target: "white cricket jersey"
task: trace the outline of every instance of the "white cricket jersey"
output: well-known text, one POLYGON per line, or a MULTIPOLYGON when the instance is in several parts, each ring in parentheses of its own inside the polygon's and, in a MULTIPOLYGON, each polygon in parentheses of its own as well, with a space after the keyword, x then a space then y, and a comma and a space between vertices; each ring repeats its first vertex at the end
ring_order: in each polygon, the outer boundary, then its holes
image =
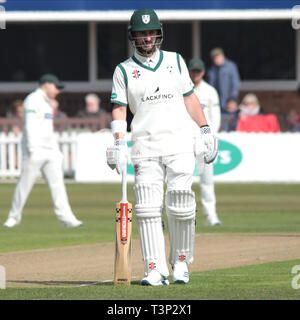
POLYGON ((53 123, 53 109, 50 103, 48 98, 45 93, 42 89, 38 88, 27 96, 24 101, 23 135, 22 143, 23 153, 25 154, 32 153, 36 151, 41 151, 45 149, 57 149, 58 145, 54 134, 53 123))
POLYGON ((134 56, 123 62, 116 67, 113 77, 113 85, 112 89, 111 102, 119 105, 129 107, 134 116, 131 124, 132 142, 132 158, 154 157, 189 152, 193 152, 193 145, 192 132, 190 122, 190 117, 184 103, 184 96, 193 93, 193 84, 191 80, 185 63, 181 56, 177 53, 157 50, 154 55, 150 58, 143 57, 135 52, 134 56))
POLYGON ((195 87, 194 90, 200 102, 207 121, 210 126, 213 133, 217 133, 219 130, 221 122, 221 115, 219 97, 217 92, 216 89, 203 80, 202 79, 199 86, 195 87))

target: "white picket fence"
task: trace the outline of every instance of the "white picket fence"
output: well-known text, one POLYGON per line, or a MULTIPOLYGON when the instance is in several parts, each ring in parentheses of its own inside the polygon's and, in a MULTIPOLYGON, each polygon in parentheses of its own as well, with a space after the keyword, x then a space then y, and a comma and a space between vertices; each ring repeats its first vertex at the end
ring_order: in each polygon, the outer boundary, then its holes
MULTIPOLYGON (((0 178, 12 178, 20 176, 22 161, 22 157, 21 144, 22 134, 15 134, 11 132, 7 134, 2 132, 0 135, 0 178)), ((68 132, 56 133, 59 145, 64 157, 63 166, 64 171, 65 175, 71 175, 75 172, 76 156, 77 137, 78 133, 74 131, 75 132, 68 132)))

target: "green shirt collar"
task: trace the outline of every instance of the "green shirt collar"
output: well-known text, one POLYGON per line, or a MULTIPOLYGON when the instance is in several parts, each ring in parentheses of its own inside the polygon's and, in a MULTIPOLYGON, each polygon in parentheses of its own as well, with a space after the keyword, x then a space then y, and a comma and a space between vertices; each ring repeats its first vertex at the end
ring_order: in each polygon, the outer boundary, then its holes
POLYGON ((163 59, 163 51, 159 50, 156 50, 155 54, 151 57, 145 57, 138 54, 136 50, 132 58, 137 64, 144 68, 148 70, 155 71, 158 69, 163 59))

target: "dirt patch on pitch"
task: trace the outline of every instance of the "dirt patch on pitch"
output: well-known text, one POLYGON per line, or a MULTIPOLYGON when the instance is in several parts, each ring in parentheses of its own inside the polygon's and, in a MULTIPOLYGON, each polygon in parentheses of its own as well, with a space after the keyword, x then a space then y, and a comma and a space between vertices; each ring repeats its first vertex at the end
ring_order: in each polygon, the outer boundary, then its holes
MULTIPOLYGON (((0 254, 0 264, 6 268, 7 287, 48 286, 74 286, 91 285, 96 283, 113 279, 114 243, 97 244, 38 250, 15 252, 0 254)), ((257 264, 261 263, 294 259, 300 259, 300 234, 220 234, 209 233, 196 235, 195 246, 194 262, 190 267, 190 271, 201 271, 257 264)), ((132 275, 133 281, 143 278, 143 263, 138 240, 133 240, 132 275)), ((167 252, 168 253, 169 245, 167 240, 167 252)))

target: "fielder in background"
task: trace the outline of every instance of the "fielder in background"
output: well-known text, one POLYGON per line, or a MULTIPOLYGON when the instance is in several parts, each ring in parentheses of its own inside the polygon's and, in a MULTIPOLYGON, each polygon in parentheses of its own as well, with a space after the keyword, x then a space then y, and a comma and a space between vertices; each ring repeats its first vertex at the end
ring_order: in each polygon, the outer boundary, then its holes
POLYGON ((24 101, 24 109, 22 147, 22 154, 23 158, 21 174, 14 193, 10 212, 7 220, 4 224, 5 227, 14 227, 21 222, 22 211, 30 192, 36 180, 41 172, 46 180, 50 189, 52 198, 54 205, 54 211, 57 217, 65 227, 77 227, 82 225, 82 222, 78 220, 74 215, 69 204, 63 178, 63 169, 62 171, 63 156, 60 150, 54 134, 53 123, 53 110, 50 100, 55 98, 64 86, 55 75, 46 74, 41 77, 39 83, 39 87, 33 92, 28 95, 24 101))
POLYGON ((135 48, 134 55, 117 66, 114 73, 111 100, 114 106, 111 126, 115 141, 114 146, 115 152, 108 153, 107 161, 111 168, 115 167, 119 173, 126 167, 128 154, 125 137, 127 125, 126 120, 127 107, 129 107, 134 116, 131 123, 132 143, 132 151, 131 156, 135 171, 134 193, 136 202, 135 207, 135 214, 140 241, 145 270, 145 275, 140 284, 156 286, 169 284, 168 278, 169 272, 165 252, 165 243, 162 225, 162 219, 164 192, 164 181, 167 183, 165 202, 170 242, 170 254, 169 261, 173 270, 172 278, 175 283, 185 283, 189 282, 188 264, 193 262, 194 237, 195 233, 195 212, 196 208, 195 195, 191 188, 195 162, 191 121, 191 116, 198 125, 207 148, 205 158, 207 162, 212 162, 218 154, 218 140, 212 135, 197 97, 194 92, 193 87, 186 64, 183 59, 178 53, 163 51, 159 49, 163 39, 162 25, 154 11, 149 9, 141 9, 134 12, 130 20, 128 31, 129 40, 135 48))
MULTIPOLYGON (((219 131, 221 122, 221 113, 219 99, 216 89, 203 80, 205 73, 205 65, 203 61, 199 59, 192 59, 188 65, 190 76, 194 84, 194 90, 200 101, 203 111, 213 133, 215 134, 219 131)), ((201 200, 203 208, 203 212, 206 217, 205 225, 212 226, 221 225, 221 224, 216 211, 216 200, 214 187, 213 166, 212 162, 209 164, 205 163, 203 157, 197 156, 197 160, 199 169, 200 180, 201 200)), ((195 134, 199 136, 199 132, 197 130, 195 134)))

